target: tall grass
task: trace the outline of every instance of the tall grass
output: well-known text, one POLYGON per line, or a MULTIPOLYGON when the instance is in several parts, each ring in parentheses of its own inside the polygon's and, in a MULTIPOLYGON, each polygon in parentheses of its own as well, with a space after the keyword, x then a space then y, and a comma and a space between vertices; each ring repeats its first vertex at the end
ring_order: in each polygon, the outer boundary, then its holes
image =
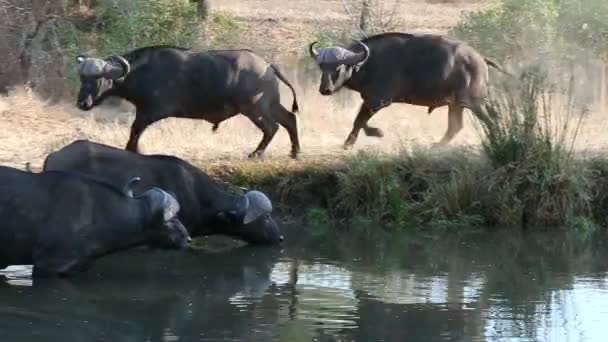
POLYGON ((579 161, 574 159, 573 148, 586 113, 586 108, 577 106, 572 89, 574 82, 570 82, 565 88, 548 83, 546 75, 539 67, 531 67, 523 72, 518 80, 507 81, 491 93, 483 111, 476 112, 484 134, 482 141, 483 152, 493 170, 490 186, 497 195, 493 197, 488 209, 494 221, 503 224, 517 224, 539 226, 556 226, 563 225, 579 214, 588 214, 590 186, 586 169, 579 161))

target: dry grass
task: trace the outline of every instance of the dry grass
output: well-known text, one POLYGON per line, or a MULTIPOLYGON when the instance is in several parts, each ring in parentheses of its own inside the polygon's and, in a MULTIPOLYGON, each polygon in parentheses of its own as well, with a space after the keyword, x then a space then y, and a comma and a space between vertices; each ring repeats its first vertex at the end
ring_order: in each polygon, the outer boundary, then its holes
MULTIPOLYGON (((80 111, 71 103, 48 104, 42 101, 34 94, 22 88, 14 91, 6 97, 0 97, 0 128, 3 133, 0 138, 3 148, 0 154, 0 163, 20 167, 29 161, 33 168, 40 167, 46 154, 76 139, 84 138, 123 148, 126 143, 133 115, 130 106, 125 107, 129 110, 120 112, 113 108, 96 108, 89 112, 80 111)), ((362 133, 353 151, 343 151, 342 144, 352 126, 360 100, 352 93, 350 105, 342 106, 336 103, 332 97, 321 97, 316 91, 297 89, 302 110, 299 115, 300 134, 304 160, 343 155, 365 148, 377 148, 388 152, 395 151, 404 144, 429 144, 439 139, 447 126, 447 112, 445 108, 428 115, 425 108, 405 105, 394 105, 381 111, 369 122, 384 130, 386 136, 382 139, 367 137, 362 133)), ((140 144, 143 153, 160 153, 171 154, 194 161, 204 162, 246 159, 246 155, 256 147, 263 134, 245 117, 239 115, 221 124, 217 133, 213 134, 209 123, 199 120, 169 118, 153 125, 144 132, 140 144)), ((268 148, 266 158, 287 160, 290 144, 287 132, 281 128, 268 148)), ((468 118, 466 126, 462 133, 455 139, 455 143, 474 143, 479 139, 468 118)), ((291 95, 285 91, 282 100, 287 107, 291 101, 291 95)))
MULTIPOLYGON (((133 116, 130 104, 119 110, 107 107, 85 112, 76 109, 73 102, 46 104, 26 89, 17 89, 7 96, 0 98, 0 143, 3 147, 0 153, 0 163, 20 167, 29 161, 34 169, 40 168, 47 153, 77 139, 84 138, 124 148, 133 116)), ((286 52, 304 49, 312 32, 340 26, 349 19, 344 10, 342 1, 253 0, 249 1, 215 0, 214 10, 230 12, 245 26, 240 39, 256 50, 267 49, 259 40, 274 44, 275 51, 286 52)), ((253 150, 261 139, 261 133, 245 116, 238 116, 222 123, 216 135, 211 132, 211 125, 201 120, 177 119, 169 118, 146 129, 140 142, 143 153, 165 153, 206 164, 245 160, 247 153, 253 150)), ((353 153, 342 150, 342 144, 350 130, 361 100, 355 93, 344 93, 345 101, 339 101, 338 96, 322 97, 317 91, 317 84, 301 85, 293 81, 294 67, 292 63, 283 63, 283 68, 296 88, 301 109, 299 116, 300 134, 304 160, 322 160, 353 153)), ((381 111, 370 121, 371 125, 381 128, 386 135, 382 139, 367 137, 362 133, 353 151, 373 148, 388 152, 394 152, 405 146, 416 144, 426 145, 439 140, 447 128, 447 107, 438 109, 429 116, 425 108, 401 104, 395 104, 381 111)), ((399 13, 407 31, 445 32, 455 24, 463 11, 491 5, 494 1, 459 1, 444 3, 411 0, 404 2, 399 13)), ((602 114, 603 109, 594 111, 587 120, 578 139, 577 148, 591 147, 596 149, 605 147, 604 133, 608 127, 608 122, 602 114)), ((268 148, 266 158, 285 163, 294 163, 287 158, 290 145, 286 131, 281 128, 268 148)), ((465 127, 451 144, 479 144, 479 133, 474 127, 474 120, 467 110, 465 117, 465 127)), ((292 97, 285 87, 281 85, 282 102, 290 108, 292 97)))

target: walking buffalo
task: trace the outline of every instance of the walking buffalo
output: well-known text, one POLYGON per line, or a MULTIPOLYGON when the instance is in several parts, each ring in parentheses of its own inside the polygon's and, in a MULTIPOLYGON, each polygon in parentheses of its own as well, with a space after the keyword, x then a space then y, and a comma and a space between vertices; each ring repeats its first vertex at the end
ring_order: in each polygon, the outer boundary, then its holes
POLYGON ((293 95, 292 112, 298 112, 298 106, 295 90, 275 64, 270 64, 250 50, 214 50, 198 52, 183 48, 167 46, 147 46, 123 54, 100 58, 81 55, 77 57, 81 86, 78 94, 77 105, 81 110, 89 110, 111 96, 125 99, 136 107, 136 116, 131 128, 126 150, 137 152, 139 139, 144 130, 154 122, 170 117, 202 119, 212 123, 214 132, 221 122, 241 113, 248 117, 263 133, 263 139, 249 157, 261 156, 281 125, 288 131, 291 142, 291 156, 295 159, 300 151, 297 123, 297 117, 280 104, 279 79, 291 89, 293 95))
POLYGON ((150 243, 168 248, 187 248, 191 238, 177 217, 180 207, 175 198, 159 188, 151 188, 134 198, 130 188, 138 182, 139 177, 123 182, 124 189, 120 190, 102 181, 74 173, 55 171, 32 173, 0 165, 0 244, 0 268, 21 264, 34 265, 34 276, 65 276, 88 269, 94 260, 102 256, 121 250, 150 243))
POLYGON ((377 112, 395 102, 429 107, 429 115, 435 108, 447 105, 449 109, 447 131, 438 144, 445 145, 462 129, 463 109, 479 110, 486 93, 488 78, 488 65, 507 73, 495 63, 484 57, 464 42, 435 34, 415 34, 392 32, 375 35, 354 43, 346 48, 335 46, 317 49, 314 42, 309 45, 310 56, 315 59, 322 73, 319 90, 322 95, 331 95, 344 87, 359 92, 363 100, 362 104, 351 131, 344 144, 345 149, 353 146, 362 128, 367 136, 383 137, 383 133, 380 129, 367 125, 370 118, 377 112))
POLYGON ((275 244, 282 241, 283 237, 277 224, 271 216, 272 204, 266 195, 258 191, 250 191, 242 195, 231 194, 223 189, 198 168, 176 157, 164 155, 142 155, 117 148, 84 140, 77 140, 55 152, 48 154, 43 167, 45 171, 56 170, 76 171, 99 177, 114 184, 122 184, 137 174, 142 179, 138 187, 134 188, 136 194, 148 187, 155 186, 163 189, 174 195, 180 203, 181 209, 178 215, 192 237, 204 235, 222 234, 236 237, 252 244, 275 244))

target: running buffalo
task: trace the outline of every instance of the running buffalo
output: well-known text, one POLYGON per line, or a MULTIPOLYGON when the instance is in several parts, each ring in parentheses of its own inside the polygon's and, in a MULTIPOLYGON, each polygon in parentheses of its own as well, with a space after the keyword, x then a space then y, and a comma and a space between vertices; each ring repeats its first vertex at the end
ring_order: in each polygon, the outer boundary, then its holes
POLYGON ((448 106, 448 129, 437 145, 446 145, 462 128, 464 107, 474 111, 481 109, 482 102, 486 95, 488 78, 488 65, 508 74, 494 62, 484 57, 464 42, 435 34, 415 34, 392 32, 372 36, 354 43, 346 48, 335 46, 317 49, 314 42, 309 45, 310 56, 316 61, 322 73, 319 90, 322 95, 331 95, 344 87, 359 92, 364 101, 354 122, 353 127, 344 144, 345 149, 353 147, 362 128, 367 136, 383 137, 383 133, 380 129, 367 125, 370 118, 377 112, 395 102, 429 107, 429 115, 436 107, 448 106))
POLYGON ((212 50, 204 52, 196 52, 185 48, 166 46, 148 46, 133 50, 122 55, 113 55, 106 58, 93 57, 81 55, 77 57, 81 85, 76 103, 81 110, 90 110, 110 96, 126 99, 136 107, 136 116, 131 128, 126 150, 137 152, 139 139, 144 130, 154 122, 170 117, 202 119, 212 123, 214 132, 221 122, 241 113, 250 119, 263 133, 263 139, 249 157, 261 156, 281 125, 287 130, 291 141, 291 156, 295 159, 300 151, 296 114, 298 106, 295 90, 275 64, 270 64, 250 50, 212 50), (280 104, 279 79, 289 87, 293 94, 292 113, 280 104))
POLYGON ((141 176, 140 188, 135 187, 135 193, 148 187, 154 186, 164 189, 174 195, 180 203, 179 219, 187 228, 191 236, 220 234, 232 236, 253 244, 276 244, 282 241, 283 237, 277 224, 271 215, 272 204, 266 195, 258 191, 250 191, 242 195, 231 194, 223 189, 198 168, 176 157, 164 155, 145 155, 85 140, 77 140, 50 154, 45 159, 43 167, 45 171, 56 170, 76 171, 96 176, 114 184, 121 184, 136 175, 141 176))
POLYGON ((88 269, 94 260, 105 255, 135 246, 151 244, 161 247, 178 249, 187 248, 190 242, 189 234, 177 217, 180 207, 174 197, 159 188, 152 188, 134 197, 131 188, 140 178, 134 178, 123 183, 123 190, 92 177, 70 172, 54 171, 33 173, 4 166, 0 166, 0 261, 0 269, 12 265, 34 265, 34 276, 68 276, 88 269))

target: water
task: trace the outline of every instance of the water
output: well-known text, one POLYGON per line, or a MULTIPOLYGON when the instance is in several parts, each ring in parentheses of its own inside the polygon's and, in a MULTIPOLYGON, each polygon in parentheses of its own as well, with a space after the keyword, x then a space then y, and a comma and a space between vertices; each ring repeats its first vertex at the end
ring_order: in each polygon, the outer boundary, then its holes
POLYGON ((8 279, 0 283, 0 334, 2 341, 114 341, 497 341, 604 341, 608 328, 607 247, 600 238, 575 244, 570 238, 555 234, 515 236, 510 232, 464 238, 428 237, 400 235, 358 237, 346 234, 318 238, 290 232, 288 243, 281 248, 241 248, 219 252, 192 251, 188 253, 135 250, 101 259, 88 273, 69 279, 27 279, 28 269, 16 268, 7 271, 8 279))

